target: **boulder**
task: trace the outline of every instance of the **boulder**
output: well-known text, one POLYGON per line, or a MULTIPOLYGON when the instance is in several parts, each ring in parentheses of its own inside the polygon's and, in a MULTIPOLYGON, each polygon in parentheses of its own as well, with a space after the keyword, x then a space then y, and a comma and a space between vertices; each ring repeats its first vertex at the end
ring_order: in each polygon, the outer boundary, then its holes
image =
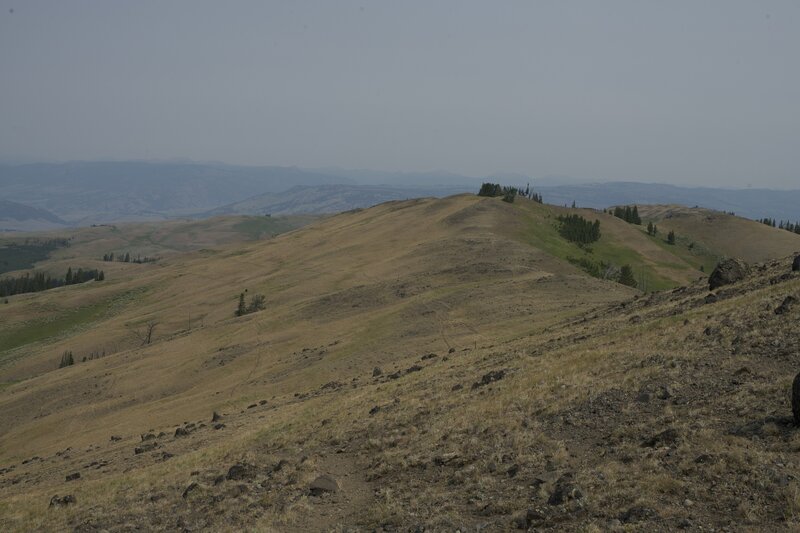
POLYGON ((254 478, 257 474, 255 466, 245 463, 237 463, 229 468, 226 479, 231 480, 242 480, 254 478))
POLYGON ((580 488, 574 483, 572 474, 566 473, 557 480, 555 487, 548 500, 548 504, 553 505, 561 505, 570 501, 583 499, 583 494, 580 488))
POLYGON ((800 271, 800 255, 798 255, 794 258, 792 266, 792 271, 800 271))
POLYGON ((714 270, 709 278, 709 286, 710 290, 714 290, 719 287, 737 282, 743 279, 749 274, 750 268, 745 262, 739 259, 732 258, 721 261, 714 270))
POLYGON ((783 301, 774 311, 775 315, 780 315, 791 311, 797 302, 797 298, 793 296, 789 295, 783 301))
POLYGON ((51 498, 49 505, 49 507, 60 507, 65 506, 76 503, 76 498, 72 495, 67 495, 60 497, 56 495, 51 498))
POLYGON ((319 496, 325 493, 334 493, 339 491, 340 489, 336 480, 332 477, 328 475, 321 475, 309 484, 309 491, 312 496, 319 496))

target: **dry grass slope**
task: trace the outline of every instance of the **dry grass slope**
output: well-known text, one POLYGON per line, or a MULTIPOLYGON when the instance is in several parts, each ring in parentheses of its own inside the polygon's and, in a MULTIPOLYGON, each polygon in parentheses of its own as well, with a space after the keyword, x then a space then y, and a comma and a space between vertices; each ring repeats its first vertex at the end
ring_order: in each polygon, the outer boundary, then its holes
MULTIPOLYGON (((560 258, 576 252, 554 238, 553 218, 563 210, 519 200, 513 204, 465 195, 383 204, 372 209, 338 215, 268 241, 223 246, 181 254, 142 269, 121 271, 107 281, 20 297, 0 309, 0 336, 21 331, 37 320, 55 320, 76 308, 99 307, 103 312, 69 328, 0 353, 0 490, 0 525, 5 530, 58 529, 192 529, 290 531, 357 529, 442 530, 537 528, 571 530, 777 529, 800 525, 800 474, 795 456, 800 444, 787 417, 787 390, 798 363, 797 307, 775 314, 784 297, 800 292, 800 276, 790 274, 788 259, 772 262, 743 282, 720 290, 712 304, 701 281, 680 289, 646 295, 614 283, 588 277, 560 258), (234 318, 238 293, 266 294, 267 310, 234 318), (59 353, 67 348, 79 355, 102 347, 107 356, 55 371, 59 353), (308 486, 320 474, 333 475, 341 490, 319 495, 308 486), (153 343, 142 347, 131 332, 149 320, 158 323, 153 343), (75 503, 48 507, 53 496, 74 495, 75 503)), ((676 283, 688 276, 677 258, 622 221, 603 216, 604 235, 593 253, 636 260, 655 277, 676 283)))

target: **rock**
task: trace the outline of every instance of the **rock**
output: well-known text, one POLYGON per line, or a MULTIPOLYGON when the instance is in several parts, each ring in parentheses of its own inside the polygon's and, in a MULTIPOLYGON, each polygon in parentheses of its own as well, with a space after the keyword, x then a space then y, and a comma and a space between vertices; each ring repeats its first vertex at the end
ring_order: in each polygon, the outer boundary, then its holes
POLYGON ((438 466, 441 466, 456 462, 457 464, 460 457, 459 453, 454 452, 450 452, 448 453, 444 453, 433 458, 433 463, 438 466))
POLYGON ((634 506, 624 512, 619 516, 619 520, 623 523, 650 522, 659 517, 658 512, 653 509, 641 506, 634 506))
POLYGON ((226 479, 231 480, 240 480, 251 479, 255 477, 257 472, 255 466, 245 463, 237 463, 229 468, 226 479))
POLYGON ((178 427, 175 431, 174 437, 182 437, 187 436, 191 433, 186 428, 182 427, 178 427))
POLYGON ((62 497, 55 495, 50 499, 49 507, 60 507, 65 506, 76 503, 76 498, 72 495, 66 495, 62 497))
POLYGON ((372 375, 373 377, 377 377, 382 375, 383 373, 382 369, 378 368, 380 367, 375 367, 373 370, 372 375))
POLYGON ((66 475, 65 480, 67 482, 75 480, 80 479, 81 475, 79 472, 76 472, 66 475))
POLYGON ((656 394, 657 398, 658 398, 662 400, 666 400, 672 397, 672 395, 670 387, 666 385, 662 385, 664 386, 660 386, 656 394))
POLYGON ((678 440, 679 436, 677 431, 673 428, 669 428, 647 439, 642 442, 642 447, 649 447, 653 448, 663 446, 667 446, 675 444, 678 440))
POLYGON ((454 352, 456 351, 454 347, 451 347, 450 349, 449 347, 448 354, 456 353, 454 352))
POLYGON ((376 406, 378 405, 374 406, 369 410, 369 415, 373 415, 380 411, 380 406, 376 406))
POLYGON ((527 530, 535 523, 544 520, 545 518, 542 514, 533 509, 528 509, 528 510, 515 516, 512 520, 512 526, 517 529, 523 530, 527 530))
POLYGON ((141 441, 144 442, 150 440, 152 440, 156 438, 156 435, 153 433, 144 433, 146 434, 141 434, 141 441))
POLYGON ((555 487, 548 500, 548 505, 560 505, 575 500, 580 500, 584 497, 582 492, 578 486, 574 484, 572 474, 566 473, 557 480, 555 487))
POLYGON ((278 472, 282 470, 283 468, 289 464, 287 460, 283 459, 281 459, 273 466, 272 471, 274 472, 278 472))
POLYGON ((505 370, 495 370, 483 375, 479 382, 473 383, 472 388, 473 389, 498 381, 504 378, 506 374, 505 370))
POLYGON ((712 293, 709 293, 704 299, 704 303, 707 304, 717 303, 718 299, 716 295, 712 293))
POLYGON ((182 494, 182 498, 186 499, 190 494, 199 488, 199 484, 196 482, 191 482, 183 492, 182 494))
POLYGON ((257 407, 257 404, 251 404, 247 406, 247 409, 252 409, 257 407))
POLYGON ((800 271, 800 255, 798 255, 794 258, 792 266, 792 271, 800 271))
POLYGON ((325 493, 334 493, 340 490, 338 483, 334 478, 328 475, 321 475, 309 484, 309 491, 312 496, 320 496, 325 493))
POLYGON ((518 473, 520 469, 520 468, 518 464, 513 464, 506 472, 506 474, 510 477, 515 477, 518 473))
POLYGON ((262 406, 267 404, 268 403, 266 399, 263 399, 259 401, 259 405, 262 406))
POLYGON ((794 306, 797 302, 797 298, 793 296, 789 295, 783 301, 774 311, 775 315, 780 315, 789 312, 794 306))
POLYGON ((800 373, 798 373, 794 379, 792 387, 792 409, 794 420, 795 425, 800 426, 800 373))
POLYGON ((158 447, 158 442, 149 442, 133 449, 136 455, 143 453, 151 451, 158 447))
POLYGON ((117 436, 113 435, 110 437, 110 441, 112 442, 116 442, 122 440, 122 437, 117 436))
POLYGON ((742 280, 749 274, 750 270, 749 266, 743 261, 739 259, 732 258, 721 261, 714 270, 709 278, 709 286, 710 290, 714 290, 719 287, 737 282, 742 280))
POLYGON ((406 373, 408 373, 417 372, 422 370, 422 367, 418 365, 412 365, 412 366, 407 369, 406 368, 406 373))
POLYGON ((218 424, 214 424, 213 429, 218 430, 224 429, 226 427, 224 423, 216 423, 218 424))
POLYGON ((222 418, 223 417, 216 412, 215 410, 212 415, 211 423, 212 422, 217 422, 221 420, 222 418))

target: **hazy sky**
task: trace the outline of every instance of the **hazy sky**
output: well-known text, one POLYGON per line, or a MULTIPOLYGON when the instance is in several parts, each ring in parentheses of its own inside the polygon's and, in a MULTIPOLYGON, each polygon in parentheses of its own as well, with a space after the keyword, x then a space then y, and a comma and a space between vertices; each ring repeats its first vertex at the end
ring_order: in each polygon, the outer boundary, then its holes
POLYGON ((71 1, 0 0, 0 157, 30 156, 61 160, 181 157, 234 163, 407 170, 446 170, 480 176, 500 170, 536 176, 559 174, 602 180, 617 179, 705 185, 800 187, 800 1, 532 1, 516 2, 418 1, 354 2, 342 1, 71 1))

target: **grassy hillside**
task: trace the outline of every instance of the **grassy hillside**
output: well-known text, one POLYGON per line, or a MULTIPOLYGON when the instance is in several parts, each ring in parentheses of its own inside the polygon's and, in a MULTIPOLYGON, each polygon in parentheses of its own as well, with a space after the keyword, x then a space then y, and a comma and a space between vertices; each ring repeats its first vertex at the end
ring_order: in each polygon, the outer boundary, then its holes
MULTIPOLYGON (((720 529, 735 521, 779 527, 800 523, 795 477, 772 482, 775 463, 798 475, 793 438, 786 428, 784 397, 798 354, 791 319, 773 313, 786 294, 800 291, 800 280, 782 259, 740 285, 718 291, 719 302, 706 305, 704 281, 675 291, 647 295, 614 282, 590 277, 566 260, 576 255, 632 265, 651 286, 671 286, 698 277, 697 265, 620 220, 588 210, 574 211, 601 220, 602 237, 586 251, 558 236, 556 216, 573 211, 524 201, 464 196, 391 202, 370 209, 336 215, 272 239, 176 252, 150 265, 123 265, 104 281, 14 297, 0 308, 0 450, 0 525, 4 530, 106 528, 326 531, 350 525, 363 529, 503 530, 518 526, 605 530, 626 526, 670 531, 684 524, 720 529), (234 313, 240 293, 265 295, 266 309, 237 318, 234 313), (334 477, 340 491, 320 496, 311 484, 321 473, 334 477), (77 503, 48 508, 52 496, 74 495, 77 503), (63 350, 73 351, 77 364, 57 370, 63 350), (150 345, 139 340, 148 323, 156 325, 150 345), (716 479, 713 499, 706 487, 716 479)), ((191 236, 153 227, 147 241, 191 246, 191 236)), ((111 243, 92 238, 64 253, 95 255, 111 243)), ((113 229, 96 228, 100 237, 114 238, 113 229)))
POLYGON ((703 250, 709 255, 716 255, 720 257, 737 257, 749 262, 762 262, 793 252, 800 252, 800 236, 781 229, 773 228, 753 221, 714 210, 676 206, 645 205, 638 207, 645 226, 649 220, 657 224, 663 241, 670 230, 676 233, 679 251, 694 243, 696 250, 703 250))

